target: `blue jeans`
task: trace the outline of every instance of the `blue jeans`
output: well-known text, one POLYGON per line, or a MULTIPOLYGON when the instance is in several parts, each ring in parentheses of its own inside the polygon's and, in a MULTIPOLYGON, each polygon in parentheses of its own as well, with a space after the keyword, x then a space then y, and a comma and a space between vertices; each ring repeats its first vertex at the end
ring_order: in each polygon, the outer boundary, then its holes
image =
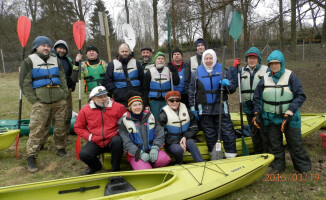
MULTIPOLYGON (((198 148, 193 139, 189 139, 187 140, 186 141, 186 148, 191 154, 195 162, 203 162, 203 159, 198 148)), ((182 164, 183 162, 183 151, 182 147, 178 144, 172 144, 170 145, 166 145, 166 147, 167 151, 173 154, 175 158, 176 162, 176 164, 182 164)))

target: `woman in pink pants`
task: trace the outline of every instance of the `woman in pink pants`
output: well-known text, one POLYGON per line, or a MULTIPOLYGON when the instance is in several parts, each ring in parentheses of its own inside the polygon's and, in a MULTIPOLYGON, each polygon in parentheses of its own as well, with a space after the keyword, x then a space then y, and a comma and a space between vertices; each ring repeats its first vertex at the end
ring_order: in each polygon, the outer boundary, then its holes
POLYGON ((164 129, 159 122, 155 120, 153 114, 147 111, 144 111, 143 102, 141 96, 135 92, 131 91, 128 95, 128 110, 119 121, 120 126, 119 129, 119 133, 122 138, 124 151, 127 152, 127 157, 129 162, 134 170, 148 169, 162 167, 168 165, 171 160, 169 156, 165 152, 160 150, 163 146, 165 140, 164 129))

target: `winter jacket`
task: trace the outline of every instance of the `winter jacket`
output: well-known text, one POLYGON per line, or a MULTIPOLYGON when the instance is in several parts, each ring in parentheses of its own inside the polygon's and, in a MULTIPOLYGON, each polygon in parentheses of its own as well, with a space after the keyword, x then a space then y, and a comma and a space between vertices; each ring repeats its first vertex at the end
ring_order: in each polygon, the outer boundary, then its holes
MULTIPOLYGON (((198 68, 204 68, 204 65, 200 65, 195 72, 192 73, 188 92, 189 96, 189 106, 192 107, 194 106, 199 112, 199 114, 206 115, 215 115, 220 113, 219 109, 220 95, 220 88, 217 88, 219 89, 213 91, 216 97, 214 103, 207 103, 207 95, 202 95, 207 92, 205 92, 205 88, 210 87, 210 85, 205 87, 201 81, 199 80, 198 73, 198 68)), ((230 82, 230 86, 226 87, 224 87, 224 92, 223 99, 225 102, 228 98, 227 95, 235 92, 237 87, 232 78, 231 79, 231 75, 227 69, 225 69, 225 78, 229 80, 230 82)), ((214 67, 215 68, 221 64, 217 63, 214 67)), ((225 112, 226 111, 227 107, 224 107, 225 112)), ((211 83, 205 82, 209 84, 211 83)))
POLYGON ((184 94, 188 92, 187 91, 185 87, 186 81, 186 77, 189 77, 190 79, 190 70, 188 69, 188 65, 184 62, 180 63, 183 65, 179 67, 181 68, 178 68, 177 67, 175 63, 173 62, 171 63, 177 68, 178 72, 180 80, 180 82, 179 84, 174 86, 174 90, 180 92, 180 94, 184 94))
MULTIPOLYGON (((190 111, 186 109, 185 105, 183 103, 184 107, 184 111, 179 110, 179 114, 175 113, 176 116, 183 116, 186 114, 182 114, 187 111, 186 115, 188 115, 189 117, 189 122, 187 130, 181 131, 180 125, 180 123, 176 124, 175 123, 175 127, 180 128, 177 130, 180 130, 177 134, 175 133, 171 134, 168 130, 167 125, 169 118, 173 117, 172 115, 168 115, 165 111, 169 106, 167 105, 161 110, 159 118, 160 123, 164 128, 166 133, 165 136, 165 140, 166 144, 170 145, 173 144, 179 144, 179 143, 183 136, 187 139, 193 138, 199 130, 198 131, 197 121, 193 114, 190 111)), ((176 112, 174 111, 172 110, 172 112, 176 112)), ((182 103, 179 104, 182 105, 182 103)))
POLYGON ((76 121, 74 125, 74 130, 76 134, 83 138, 87 141, 89 140, 90 134, 92 134, 91 138, 91 142, 92 142, 103 148, 107 146, 110 142, 113 137, 119 133, 117 131, 119 127, 118 122, 123 115, 126 111, 125 107, 122 104, 118 103, 111 99, 110 98, 108 104, 105 108, 105 110, 101 110, 96 107, 95 103, 91 100, 88 105, 84 106, 79 112, 76 121))
MULTIPOLYGON (((265 87, 265 77, 269 77, 273 80, 276 85, 280 79, 288 73, 285 73, 285 60, 283 54, 279 50, 275 50, 268 56, 267 63, 271 60, 279 60, 281 63, 281 69, 279 72, 275 73, 270 72, 262 78, 260 82, 259 82, 255 91, 254 98, 254 111, 261 114, 264 121, 264 125, 266 126, 272 123, 275 125, 281 125, 284 119, 284 113, 288 110, 282 110, 282 114, 279 114, 270 112, 266 112, 263 108, 264 101, 263 103, 264 98, 263 94, 265 89, 269 89, 265 87)), ((294 113, 291 121, 290 122, 290 126, 294 128, 301 128, 301 118, 299 109, 305 101, 306 97, 304 93, 302 85, 299 78, 292 72, 289 76, 288 83, 288 87, 292 93, 293 97, 288 109, 294 113)), ((277 95, 276 98, 277 100, 277 95)))
POLYGON ((185 74, 185 85, 186 91, 188 91, 192 73, 197 70, 196 69, 200 64, 201 66, 202 60, 202 54, 200 54, 196 52, 196 54, 190 58, 188 62, 186 63, 187 67, 187 72, 185 74), (193 62, 194 61, 196 62, 193 62))
MULTIPOLYGON (((62 67, 61 63, 58 59, 55 54, 43 55, 37 52, 31 55, 37 55, 44 63, 51 58, 52 60, 55 59, 58 66, 59 73, 59 77, 56 77, 56 79, 59 79, 60 84, 57 85, 57 87, 51 87, 45 86, 34 88, 32 84, 34 76, 39 72, 35 69, 33 73, 33 62, 31 56, 27 57, 23 62, 22 61, 19 81, 20 87, 24 95, 31 104, 33 104, 38 101, 42 103, 47 103, 47 104, 56 102, 62 99, 68 99, 68 89, 64 71, 62 67)), ((50 76, 50 71, 49 74, 50 76)))
POLYGON ((159 149, 163 147, 164 143, 164 130, 157 120, 154 119, 155 121, 154 127, 155 137, 153 141, 152 140, 152 144, 148 145, 149 141, 149 135, 150 135, 148 131, 149 124, 149 118, 154 116, 149 112, 145 111, 144 110, 143 116, 144 117, 140 120, 133 117, 132 116, 128 110, 119 121, 119 134, 121 137, 123 141, 123 145, 124 151, 129 152, 127 153, 136 157, 137 151, 144 149, 143 151, 147 152, 147 154, 150 150, 150 146, 155 146, 159 148, 159 149), (138 147, 132 140, 130 136, 130 135, 132 131, 127 129, 125 124, 124 123, 125 120, 133 122, 138 129, 141 136, 141 138, 143 142, 143 146, 138 147))
MULTIPOLYGON (((143 81, 143 71, 139 62, 132 58, 133 59, 130 59, 128 63, 122 63, 117 60, 113 61, 108 64, 104 79, 104 85, 108 91, 112 92, 114 94, 114 98, 116 101, 121 102, 126 101, 126 97, 125 96, 128 90, 134 90, 140 93, 142 93, 143 81), (139 86, 132 86, 131 81, 124 81, 123 83, 126 84, 126 87, 119 86, 119 89, 117 86, 117 70, 114 69, 118 66, 114 66, 114 62, 119 63, 122 65, 122 70, 120 70, 123 74, 125 78, 131 78, 130 70, 127 70, 130 68, 126 67, 131 64, 129 63, 135 63, 131 61, 135 61, 136 66, 132 66, 136 69, 132 71, 136 72, 135 73, 131 75, 135 78, 136 76, 137 81, 139 84, 139 86)), ((122 82, 118 84, 122 85, 122 82)))

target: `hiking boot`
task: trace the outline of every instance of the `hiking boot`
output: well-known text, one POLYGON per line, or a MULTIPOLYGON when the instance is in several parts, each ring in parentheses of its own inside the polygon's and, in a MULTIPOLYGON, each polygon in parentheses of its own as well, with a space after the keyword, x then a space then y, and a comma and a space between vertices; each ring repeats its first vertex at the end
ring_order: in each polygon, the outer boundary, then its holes
POLYGON ((88 175, 96 173, 96 172, 100 170, 97 170, 97 171, 90 168, 87 168, 86 170, 82 172, 82 175, 88 175))
POLYGON ((57 155, 63 157, 68 155, 68 154, 65 149, 59 149, 56 153, 57 155))
POLYGON ((36 165, 36 160, 34 156, 31 156, 26 159, 28 163, 27 162, 28 166, 28 171, 32 173, 34 173, 38 171, 38 169, 36 165))

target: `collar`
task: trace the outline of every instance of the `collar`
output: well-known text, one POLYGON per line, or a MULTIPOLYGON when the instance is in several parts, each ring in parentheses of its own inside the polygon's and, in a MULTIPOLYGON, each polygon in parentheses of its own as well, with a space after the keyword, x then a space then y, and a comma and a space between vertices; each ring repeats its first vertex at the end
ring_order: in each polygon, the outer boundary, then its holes
MULTIPOLYGON (((89 105, 92 110, 93 109, 97 109, 97 108, 95 104, 91 99, 89 102, 89 105)), ((108 99, 109 100, 107 105, 106 108, 111 108, 113 103, 113 102, 110 98, 109 96, 108 99)))

